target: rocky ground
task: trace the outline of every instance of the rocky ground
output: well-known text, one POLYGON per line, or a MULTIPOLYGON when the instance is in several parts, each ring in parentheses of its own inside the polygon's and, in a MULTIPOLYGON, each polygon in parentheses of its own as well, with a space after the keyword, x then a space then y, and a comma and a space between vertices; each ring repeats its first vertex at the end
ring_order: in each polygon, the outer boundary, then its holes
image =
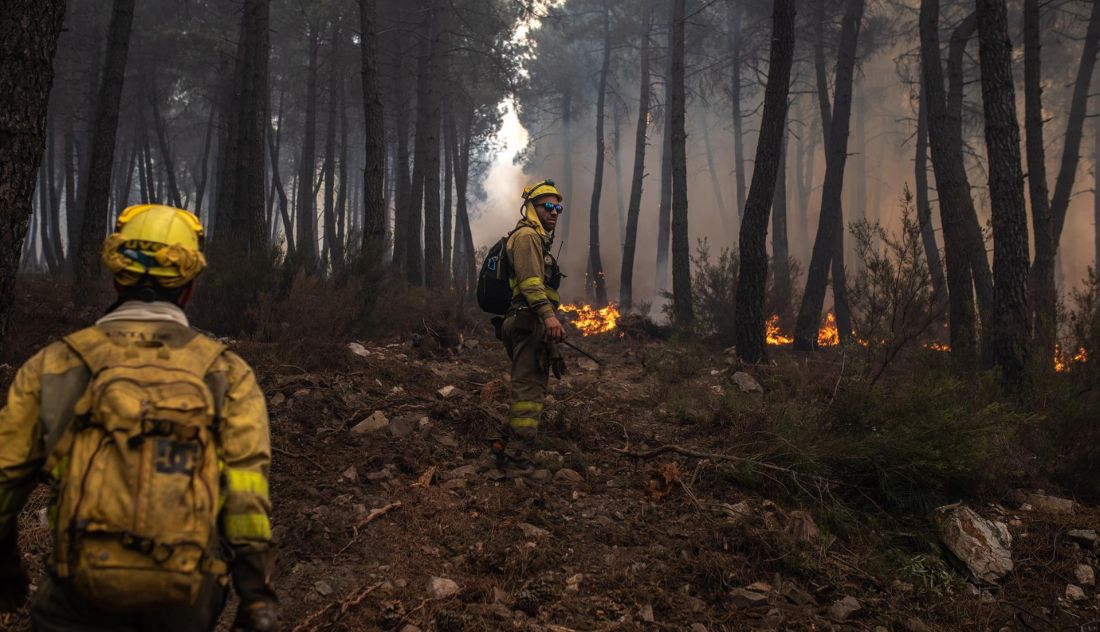
MULTIPOLYGON (((427 327, 381 340, 275 344, 236 342, 233 347, 257 368, 272 416, 274 525, 279 547, 278 583, 287 630, 710 630, 1100 630, 1100 605, 1094 576, 1099 550, 1100 511, 1049 495, 1024 495, 998 503, 973 499, 942 510, 944 524, 955 524, 955 555, 903 521, 862 521, 868 527, 837 533, 828 528, 830 483, 750 460, 739 432, 745 425, 699 421, 705 412, 739 410, 748 424, 767 425, 769 396, 799 362, 778 352, 774 366, 739 376, 722 350, 692 349, 687 360, 675 342, 611 335, 573 340, 598 356, 603 365, 572 355, 570 375, 552 383, 544 427, 546 468, 523 480, 506 479, 486 461, 487 438, 506 409, 508 390, 504 354, 486 329, 442 333, 427 327)), ((40 494, 24 518, 23 545, 30 562, 47 550, 48 538, 34 514, 44 501, 40 494)), ((29 346, 59 332, 39 331, 19 338, 29 346)), ((25 617, 0 618, 5 629, 25 628, 25 617)), ((5 388, 15 365, 5 358, 0 377, 5 388)), ((824 399, 834 387, 831 377, 816 385, 824 399)))

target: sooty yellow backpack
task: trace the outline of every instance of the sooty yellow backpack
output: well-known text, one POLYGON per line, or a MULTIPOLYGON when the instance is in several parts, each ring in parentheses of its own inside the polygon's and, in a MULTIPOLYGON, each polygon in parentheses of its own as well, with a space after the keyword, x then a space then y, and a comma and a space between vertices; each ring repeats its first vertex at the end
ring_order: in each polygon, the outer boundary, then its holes
POLYGON ((88 601, 105 610, 127 612, 194 603, 204 578, 210 574, 225 582, 226 565, 218 556, 217 520, 220 504, 217 413, 221 405, 203 377, 226 347, 200 334, 181 347, 170 348, 160 341, 113 341, 93 326, 64 338, 90 371, 88 412, 73 421, 65 441, 57 446, 63 452, 53 473, 57 486, 53 516, 56 544, 53 561, 57 573, 88 601))

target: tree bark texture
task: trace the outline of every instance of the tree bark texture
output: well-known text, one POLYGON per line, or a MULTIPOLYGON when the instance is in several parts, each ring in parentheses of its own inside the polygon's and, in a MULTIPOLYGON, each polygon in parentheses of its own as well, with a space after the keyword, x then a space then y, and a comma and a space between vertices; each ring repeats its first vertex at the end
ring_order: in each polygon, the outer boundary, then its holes
MULTIPOLYGON (((655 304, 661 304, 668 289, 668 269, 673 190, 672 173, 673 166, 672 160, 671 86, 673 37, 675 17, 674 12, 669 19, 667 33, 667 46, 665 84, 663 107, 663 124, 660 181, 660 193, 658 211, 658 223, 654 294, 655 304)), ((674 4, 669 4, 670 8, 675 9, 674 4)))
POLYGON ((427 66, 428 78, 426 96, 426 126, 424 144, 424 278, 428 287, 436 288, 444 286, 445 270, 442 257, 440 211, 441 206, 440 191, 440 160, 442 121, 441 102, 439 88, 442 78, 442 62, 443 52, 440 7, 434 0, 431 4, 430 25, 430 53, 427 66))
POLYGON ((335 257, 335 244, 337 240, 335 211, 336 163, 336 137, 338 110, 338 93, 341 73, 339 52, 340 30, 338 20, 333 20, 329 57, 329 79, 327 92, 328 106, 326 121, 325 153, 322 171, 324 187, 323 204, 324 237, 325 241, 324 253, 322 258, 325 265, 336 269, 340 264, 335 257))
POLYGON ((1006 0, 977 0, 982 95, 989 168, 989 182, 994 244, 994 298, 997 317, 986 323, 990 337, 989 346, 992 361, 1003 370, 1005 381, 1012 386, 1023 382, 1029 354, 1030 330, 1028 303, 1029 245, 1020 150, 1020 137, 1011 64, 1012 46, 1008 36, 1006 0))
POLYGON ((686 145, 685 44, 685 0, 673 0, 673 18, 670 87, 672 166, 673 195, 672 204, 672 268, 674 321, 681 327, 689 326, 695 319, 692 298, 688 212, 686 145))
POLYGON ((835 90, 832 113, 828 120, 828 131, 826 171, 822 192, 821 212, 802 301, 796 322, 794 348, 801 350, 815 349, 830 264, 833 269, 834 298, 837 304, 838 329, 842 339, 851 334, 850 324, 846 320, 846 309, 842 309, 841 304, 845 299, 845 283, 840 249, 844 230, 841 205, 852 99, 852 86, 858 37, 864 9, 864 0, 848 0, 843 17, 836 69, 835 90))
MULTIPOLYGON (((743 361, 754 364, 765 360, 765 296, 768 262, 766 244, 769 210, 775 197, 776 183, 784 156, 783 147, 787 114, 790 77, 794 48, 795 0, 775 0, 773 12, 773 28, 760 136, 757 145, 753 173, 739 238, 740 264, 736 298, 735 329, 737 354, 743 361)), ((786 259, 780 262, 777 256, 777 264, 786 267, 786 259)))
POLYGON ((928 114, 927 101, 922 82, 918 107, 918 123, 915 144, 915 195, 917 218, 936 301, 947 299, 947 288, 932 219, 932 210, 929 195, 928 170, 928 114))
POLYGON ((0 102, 0 341, 5 340, 9 318, 14 300, 14 286, 19 264, 19 257, 32 213, 36 174, 40 164, 46 125, 48 99, 53 79, 53 59, 64 16, 66 3, 62 0, 3 0, 0 4, 0 92, 4 97, 0 102))
POLYGON ((270 125, 268 113, 269 0, 249 0, 244 4, 236 70, 231 102, 226 105, 227 133, 219 180, 216 212, 221 226, 214 245, 214 257, 224 257, 227 262, 260 255, 267 251, 268 237, 266 218, 266 133, 270 125))
POLYGON ((114 0, 108 33, 106 53, 96 108, 87 177, 82 188, 84 195, 80 242, 80 265, 76 267, 78 283, 95 278, 99 265, 99 250, 108 227, 110 188, 121 97, 134 12, 134 0, 114 0))
POLYGON ((774 267, 773 278, 773 307, 776 313, 785 314, 789 311, 791 298, 790 255, 788 236, 787 171, 787 155, 789 144, 789 134, 786 127, 787 110, 785 112, 783 138, 780 145, 774 195, 772 203, 772 259, 774 267))
POLYGON ((644 6, 642 39, 640 49, 639 101, 635 134, 634 160, 623 250, 623 256, 620 274, 620 293, 619 300, 621 309, 629 309, 633 301, 633 272, 644 179, 648 121, 650 112, 650 36, 652 16, 652 4, 648 2, 644 6))
POLYGON ((385 135, 383 106, 380 89, 378 55, 377 0, 360 0, 361 51, 362 63, 362 85, 365 120, 365 161, 363 192, 363 215, 362 248, 364 256, 372 263, 379 264, 384 251, 385 219, 384 191, 385 185, 385 135))
POLYGON ((737 205, 737 215, 739 219, 743 217, 745 210, 745 196, 746 178, 744 170, 744 151, 743 122, 741 108, 741 72, 743 47, 742 46, 742 9, 740 0, 732 3, 730 11, 731 83, 731 110, 732 114, 735 185, 735 198, 737 205))
POLYGON ((607 305, 607 293, 600 251, 599 217, 606 157, 605 136, 605 107, 608 75, 610 67, 611 40, 609 8, 604 8, 604 44, 597 99, 596 120, 596 156, 593 187, 590 206, 589 227, 589 262, 588 269, 590 276, 588 282, 595 294, 597 305, 602 306, 607 305))
POLYGON ((1042 103, 1040 6, 1038 0, 1024 0, 1023 11, 1024 55, 1024 94, 1027 176, 1036 254, 1036 262, 1031 279, 1031 303, 1034 310, 1034 360, 1037 367, 1051 371, 1056 338, 1056 307, 1057 297, 1053 276, 1053 266, 1039 265, 1040 254, 1054 255, 1050 201, 1048 195, 1045 158, 1042 103), (1040 282, 1040 271, 1050 273, 1049 283, 1040 282))
POLYGON ((319 37, 317 30, 311 28, 309 39, 309 63, 307 74, 306 108, 298 177, 296 199, 297 238, 298 246, 297 256, 300 265, 310 272, 316 270, 318 261, 315 214, 315 199, 313 192, 315 173, 317 86, 319 37))
POLYGON ((1039 163, 1043 170, 1037 173, 1032 163, 1032 133, 1037 134, 1038 160, 1043 161, 1040 59, 1041 28, 1039 22, 1039 3, 1035 0, 1026 0, 1024 23, 1025 45, 1025 113, 1027 135, 1028 169, 1035 237, 1035 259, 1031 273, 1035 334, 1035 348, 1038 353, 1033 364, 1047 370, 1051 367, 1057 333, 1057 299, 1056 266, 1061 235, 1078 167, 1080 150, 1089 92, 1100 43, 1100 3, 1093 3, 1068 113, 1061 161, 1053 196, 1048 205, 1046 198, 1047 186, 1044 163, 1039 163), (1035 205, 1038 185, 1044 194, 1041 209, 1035 205), (1034 68, 1028 67, 1031 59, 1034 68))
POLYGON ((949 336, 952 356, 964 366, 972 365, 976 357, 976 326, 974 308, 974 279, 969 244, 966 238, 963 215, 974 212, 961 151, 961 139, 954 136, 962 131, 950 118, 954 111, 948 105, 940 56, 939 31, 939 0, 924 0, 921 5, 919 23, 920 34, 923 94, 922 107, 926 111, 931 159, 936 181, 943 234, 948 297, 949 336))
POLYGON ((964 66, 967 46, 977 30, 977 15, 973 13, 960 22, 951 34, 948 61, 947 123, 950 131, 944 141, 949 144, 949 153, 957 156, 955 169, 960 171, 955 177, 965 186, 955 194, 959 196, 962 235, 966 242, 966 250, 973 279, 974 292, 977 297, 979 320, 984 323, 987 318, 996 318, 993 308, 993 279, 987 254, 985 237, 971 197, 969 180, 965 169, 963 135, 964 66), (960 194, 965 191, 965 198, 960 194))

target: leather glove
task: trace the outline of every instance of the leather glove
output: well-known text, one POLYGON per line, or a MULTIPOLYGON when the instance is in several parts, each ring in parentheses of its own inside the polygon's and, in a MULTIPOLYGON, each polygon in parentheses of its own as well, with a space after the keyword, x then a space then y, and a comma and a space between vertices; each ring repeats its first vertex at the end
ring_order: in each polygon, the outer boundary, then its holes
POLYGON ((26 600, 29 589, 29 579, 22 566, 16 541, 16 537, 14 532, 0 543, 0 612, 12 612, 23 606, 26 600))
POLYGON ((239 608, 232 628, 234 632, 276 632, 280 629, 277 605, 263 602, 254 602, 247 605, 242 604, 239 608))
POLYGON ((555 378, 560 379, 567 373, 567 369, 565 361, 560 349, 557 345, 551 345, 549 353, 550 367, 555 378))

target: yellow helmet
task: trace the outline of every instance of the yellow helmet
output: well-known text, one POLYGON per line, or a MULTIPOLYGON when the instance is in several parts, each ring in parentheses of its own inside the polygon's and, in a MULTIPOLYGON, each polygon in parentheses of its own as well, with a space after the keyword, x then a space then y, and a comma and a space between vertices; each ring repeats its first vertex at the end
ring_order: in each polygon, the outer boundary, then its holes
POLYGON ((522 197, 525 202, 532 200, 545 195, 553 195, 557 197, 560 203, 564 198, 556 187, 554 181, 550 179, 546 179, 537 183, 526 186, 523 190, 522 197))
POLYGON ((204 233, 200 220, 188 211, 164 205, 146 204, 127 207, 117 219, 114 232, 105 240, 101 253, 103 262, 122 286, 133 286, 146 277, 159 285, 170 288, 181 287, 195 278, 207 265, 202 252, 204 233))

